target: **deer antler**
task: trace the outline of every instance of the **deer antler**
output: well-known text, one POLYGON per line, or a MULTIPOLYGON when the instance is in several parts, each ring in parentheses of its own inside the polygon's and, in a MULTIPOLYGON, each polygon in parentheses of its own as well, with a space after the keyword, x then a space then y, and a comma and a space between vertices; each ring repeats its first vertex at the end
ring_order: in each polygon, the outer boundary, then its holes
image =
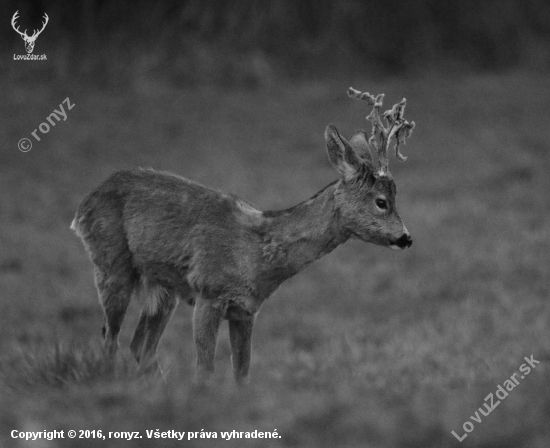
POLYGON ((18 15, 18 11, 15 11, 17 12, 13 15, 11 23, 14 30, 22 36, 24 40, 34 41, 40 34, 44 29, 49 21, 49 16, 45 13, 44 12, 44 17, 45 21, 43 22, 42 23, 42 28, 38 31, 39 30, 34 30, 32 36, 28 36, 25 29, 24 33, 20 31, 18 25, 16 28, 16 21, 19 17, 18 15))
POLYGON ((16 28, 16 21, 19 17, 18 15, 18 11, 15 11, 17 12, 13 15, 11 23, 14 30, 23 37, 23 36, 28 37, 26 34, 26 30, 23 32, 19 31, 19 27, 16 28))
POLYGON ((416 123, 406 121, 403 117, 406 100, 403 99, 392 107, 392 109, 385 112, 381 115, 380 111, 383 102, 384 94, 379 94, 375 97, 367 92, 361 92, 351 87, 347 91, 349 97, 359 100, 365 101, 370 105, 374 105, 373 109, 367 118, 372 124, 372 133, 368 143, 371 147, 377 151, 379 164, 378 173, 380 177, 388 174, 388 151, 392 139, 395 138, 395 153, 397 160, 404 161, 407 159, 400 153, 399 148, 412 133, 416 123), (386 121, 387 125, 385 127, 381 117, 386 121))
POLYGON ((49 21, 49 18, 47 14, 45 12, 44 15, 45 22, 42 22, 42 27, 39 31, 35 30, 34 31, 32 36, 30 37, 36 39, 41 33, 44 29, 49 21))

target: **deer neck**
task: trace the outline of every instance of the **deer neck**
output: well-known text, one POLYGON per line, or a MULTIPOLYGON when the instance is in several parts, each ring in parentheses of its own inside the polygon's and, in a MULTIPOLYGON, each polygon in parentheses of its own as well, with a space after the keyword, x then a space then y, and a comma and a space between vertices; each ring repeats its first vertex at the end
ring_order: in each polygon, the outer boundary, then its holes
POLYGON ((295 206, 285 210, 272 212, 264 212, 264 216, 267 220, 264 236, 263 255, 269 271, 279 273, 283 280, 295 274, 312 262, 335 249, 338 245, 346 241, 349 235, 339 224, 339 214, 335 200, 335 193, 338 187, 338 182, 334 182, 309 199, 295 206))

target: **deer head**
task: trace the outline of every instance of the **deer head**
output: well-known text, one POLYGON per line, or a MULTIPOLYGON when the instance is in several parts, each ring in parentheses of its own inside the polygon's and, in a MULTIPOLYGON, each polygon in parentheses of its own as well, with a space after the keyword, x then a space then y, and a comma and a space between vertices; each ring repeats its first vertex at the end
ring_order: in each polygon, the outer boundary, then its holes
POLYGON ((402 100, 381 116, 380 110, 384 95, 379 93, 376 97, 350 88, 347 94, 352 98, 365 101, 374 107, 367 118, 372 123, 372 132, 368 139, 364 130, 355 133, 349 143, 332 124, 326 128, 325 136, 329 160, 343 177, 335 196, 342 224, 351 236, 369 242, 389 247, 396 250, 404 249, 411 246, 412 239, 397 211, 395 202, 396 186, 388 168, 388 152, 392 139, 395 140, 395 154, 397 159, 403 162, 406 158, 399 152, 399 147, 411 135, 415 122, 408 123, 403 117, 406 100, 402 100), (378 153, 378 168, 374 166, 372 151, 378 153))
POLYGON ((16 27, 16 21, 18 17, 18 10, 13 16, 11 23, 14 30, 21 36, 25 43, 25 47, 28 54, 31 54, 33 51, 36 39, 41 33, 43 31, 49 20, 48 14, 44 13, 44 17, 45 21, 42 23, 42 27, 39 31, 34 29, 32 36, 28 36, 26 33, 26 28, 24 32, 19 31, 19 27, 16 27))

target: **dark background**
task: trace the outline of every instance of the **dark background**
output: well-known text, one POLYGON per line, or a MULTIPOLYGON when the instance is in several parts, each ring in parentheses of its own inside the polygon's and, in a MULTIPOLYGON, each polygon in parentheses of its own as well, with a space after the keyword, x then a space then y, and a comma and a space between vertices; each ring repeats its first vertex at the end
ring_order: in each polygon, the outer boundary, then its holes
MULTIPOLYGON (((150 2, 146 1, 8 1, 0 5, 0 15, 8 19, 16 9, 20 11, 19 23, 23 28, 39 27, 43 10, 49 14, 48 36, 53 64, 67 64, 67 69, 59 68, 57 74, 66 76, 70 66, 71 76, 88 76, 102 83, 123 82, 141 71, 166 76, 178 83, 207 80, 221 82, 254 83, 273 73, 282 76, 319 76, 347 71, 381 70, 391 74, 422 73, 429 69, 500 70, 521 66, 544 70, 549 63, 550 21, 550 5, 545 0, 468 0, 452 2, 421 0, 410 2, 391 0, 294 1, 290 0, 259 1, 197 0, 150 2)), ((4 19, 1 27, 3 47, 18 43, 19 38, 4 19)))
POLYGON ((196 431, 274 431, 282 437, 275 440, 174 440, 101 441, 97 446, 148 446, 447 447, 546 448, 550 442, 550 321, 548 269, 550 262, 550 76, 550 3, 540 0, 512 1, 233 1, 8 1, 0 2, 0 440, 1 446, 58 448, 91 445, 86 439, 27 442, 10 438, 10 431, 74 430, 131 431, 159 430, 196 431), (232 380, 227 328, 223 327, 219 341, 215 382, 207 390, 193 386, 194 358, 190 308, 180 304, 161 341, 158 355, 166 380, 138 375, 128 347, 141 306, 133 302, 123 329, 116 369, 110 370, 101 356, 102 314, 93 282, 92 265, 69 226, 81 198, 117 169, 139 166, 168 170, 250 200, 263 210, 287 208, 310 197, 337 177, 326 156, 323 131, 332 122, 348 138, 357 128, 368 128, 365 105, 346 97, 347 87, 384 94, 387 108, 406 96, 406 117, 417 125, 404 150, 407 162, 389 161, 398 188, 397 206, 415 244, 401 253, 353 240, 286 282, 262 308, 255 330, 250 387, 239 390, 232 380), (531 355, 540 362, 489 416, 472 421, 487 396, 510 378, 531 355), (47 55, 47 61, 14 61, 26 48, 9 23, 17 9, 21 30, 39 28, 45 11, 51 19, 37 40, 33 55, 47 55), (31 135, 67 99, 75 106, 38 141, 31 135), (466 420, 475 428, 461 444, 450 431, 463 435, 466 420), (17 150, 22 137, 34 145, 28 153, 17 150))

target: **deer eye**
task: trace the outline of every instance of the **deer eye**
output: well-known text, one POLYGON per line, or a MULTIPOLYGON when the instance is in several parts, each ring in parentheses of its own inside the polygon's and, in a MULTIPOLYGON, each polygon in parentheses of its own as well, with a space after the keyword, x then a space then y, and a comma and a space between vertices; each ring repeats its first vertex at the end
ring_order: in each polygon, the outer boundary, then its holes
POLYGON ((377 207, 383 210, 385 210, 388 208, 387 205, 387 201, 383 199, 377 198, 379 199, 376 199, 375 203, 377 207))

